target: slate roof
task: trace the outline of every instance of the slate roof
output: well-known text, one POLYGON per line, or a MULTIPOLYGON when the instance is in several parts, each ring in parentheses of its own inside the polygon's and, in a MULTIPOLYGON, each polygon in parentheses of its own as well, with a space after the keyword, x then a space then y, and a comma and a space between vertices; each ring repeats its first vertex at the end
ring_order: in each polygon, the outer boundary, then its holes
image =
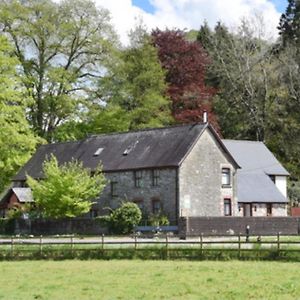
POLYGON ((30 188, 15 187, 11 189, 15 194, 20 202, 23 203, 33 202, 34 201, 33 199, 32 192, 30 188))
POLYGON ((1 201, 0 202, 2 204, 14 193, 18 199, 20 203, 25 203, 34 202, 31 189, 30 188, 20 187, 14 187, 6 190, 0 197, 1 201))
MULTIPOLYGON (((73 158, 82 162, 85 168, 95 169, 99 162, 102 162, 104 172, 147 168, 172 167, 179 166, 185 156, 198 138, 209 125, 207 124, 195 124, 143 130, 121 133, 92 136, 81 141, 41 145, 33 156, 14 178, 15 181, 26 179, 26 174, 36 178, 43 178, 42 169, 42 162, 53 153, 57 158, 60 164, 69 161, 73 158), (100 155, 93 155, 98 151, 100 155)), ((220 140, 221 146, 228 152, 220 140)), ((211 130, 216 134, 213 129, 211 130)))
POLYGON ((289 174, 265 145, 265 144, 261 142, 237 140, 223 140, 223 142, 227 148, 241 167, 241 169, 237 170, 237 192, 238 202, 251 203, 284 203, 288 202, 287 198, 283 196, 269 176, 270 175, 277 175, 288 176, 289 174))
POLYGON ((247 170, 248 172, 262 171, 266 174, 271 175, 281 175, 288 176, 289 174, 286 170, 275 157, 272 153, 265 145, 263 142, 250 141, 236 140, 228 140, 224 139, 226 140, 222 140, 226 147, 230 152, 241 167, 243 171, 247 170))
POLYGON ((272 180, 265 174, 261 172, 249 173, 238 170, 237 177, 237 194, 238 202, 247 203, 284 203, 288 202, 286 198, 281 193, 277 188, 272 180))

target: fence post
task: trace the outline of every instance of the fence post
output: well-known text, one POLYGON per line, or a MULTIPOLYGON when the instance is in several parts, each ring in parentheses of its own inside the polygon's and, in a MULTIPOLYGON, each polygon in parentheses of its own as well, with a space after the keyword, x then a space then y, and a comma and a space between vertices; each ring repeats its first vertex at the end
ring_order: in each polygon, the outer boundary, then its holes
POLYGON ((73 250, 74 246, 73 241, 73 236, 71 236, 70 240, 71 238, 71 254, 73 254, 73 250))
POLYGON ((104 234, 102 234, 101 240, 101 244, 102 252, 104 251, 104 234))
POLYGON ((202 257, 203 251, 203 233, 201 233, 200 236, 200 254, 202 257))
POLYGON ((14 239, 15 238, 11 237, 11 255, 14 256, 14 239))
POLYGON ((169 257, 168 244, 168 233, 166 233, 166 256, 167 260, 169 257))
POLYGON ((42 235, 40 235, 40 245, 39 249, 40 251, 40 255, 42 255, 42 235))
POLYGON ((241 255, 241 234, 239 234, 238 237, 238 256, 240 259, 241 255))
POLYGON ((277 249, 279 255, 280 249, 280 232, 278 232, 277 235, 277 249))
POLYGON ((137 248, 137 236, 136 232, 134 236, 135 244, 135 251, 137 248))
POLYGON ((250 231, 250 227, 248 224, 246 227, 246 242, 249 242, 250 231))

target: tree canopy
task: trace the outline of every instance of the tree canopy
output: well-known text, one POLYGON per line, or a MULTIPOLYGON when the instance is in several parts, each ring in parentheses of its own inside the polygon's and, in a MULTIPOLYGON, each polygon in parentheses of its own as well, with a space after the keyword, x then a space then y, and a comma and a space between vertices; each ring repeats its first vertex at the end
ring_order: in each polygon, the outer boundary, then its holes
POLYGON ((41 136, 51 142, 53 133, 59 125, 74 116, 78 116, 87 104, 86 99, 92 97, 95 79, 101 77, 104 68, 109 64, 113 45, 115 41, 115 35, 109 21, 109 13, 104 9, 96 8, 94 2, 87 0, 65 0, 57 3, 51 0, 3 0, 0 5, 0 26, 14 46, 14 52, 20 63, 20 76, 29 96, 33 98, 34 102, 28 106, 29 112, 28 118, 35 131, 41 136))
POLYGON ((6 38, 0 35, 0 174, 0 192, 2 191, 21 166, 29 159, 39 141, 32 132, 26 118, 26 108, 30 101, 24 94, 16 74, 17 59, 13 55, 12 48, 6 38))
POLYGON ((212 97, 214 94, 214 90, 206 85, 205 78, 207 68, 210 62, 210 60, 207 54, 199 43, 186 40, 184 32, 179 30, 161 30, 157 29, 152 31, 153 43, 158 50, 158 55, 162 66, 166 73, 166 81, 168 85, 168 94, 172 102, 172 114, 177 122, 182 123, 202 122, 203 111, 205 110, 209 113, 211 122, 218 128, 217 122, 212 110, 212 97))
POLYGON ((157 49, 153 47, 150 37, 145 30, 142 25, 138 25, 130 34, 130 46, 120 52, 120 60, 106 77, 100 81, 100 89, 106 97, 109 105, 120 107, 129 118, 129 125, 128 129, 133 129, 149 127, 157 127, 169 124, 172 121, 170 113, 170 103, 166 93, 167 86, 165 82, 165 73, 161 67, 158 57, 157 49))
POLYGON ((73 161, 60 165, 54 155, 49 160, 45 161, 43 167, 44 179, 40 181, 27 176, 27 182, 32 191, 35 202, 35 208, 42 217, 53 218, 76 217, 89 212, 94 200, 99 197, 106 184, 105 178, 101 171, 100 165, 97 170, 91 175, 90 170, 83 168, 82 164, 76 161, 73 161))

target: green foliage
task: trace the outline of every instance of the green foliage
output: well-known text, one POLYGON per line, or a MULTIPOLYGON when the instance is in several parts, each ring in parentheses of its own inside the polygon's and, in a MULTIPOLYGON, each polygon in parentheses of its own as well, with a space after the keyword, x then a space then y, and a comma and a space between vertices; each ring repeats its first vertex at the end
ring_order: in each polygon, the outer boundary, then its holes
POLYGON ((49 218, 54 218, 75 217, 83 214, 89 212, 94 199, 99 196, 105 186, 106 182, 104 175, 101 172, 100 166, 91 177, 90 170, 83 168, 82 163, 75 161, 70 162, 59 166, 57 159, 53 156, 49 160, 44 163, 43 167, 44 179, 40 181, 27 176, 27 182, 32 191, 36 209, 40 212, 41 216, 49 218))
POLYGON ((11 47, 6 38, 2 35, 0 35, 0 129, 0 174, 0 192, 2 191, 21 166, 30 158, 30 156, 34 151, 39 140, 35 137, 30 128, 25 116, 26 108, 31 103, 20 86, 20 83, 16 75, 17 60, 12 55, 13 52, 11 47))
POLYGON ((300 34, 299 30, 300 26, 300 2, 297 0, 288 0, 288 5, 286 9, 285 13, 283 13, 280 19, 279 26, 278 26, 280 37, 281 35, 283 45, 285 46, 291 43, 294 44, 299 45, 300 39, 300 34))
POLYGON ((13 208, 15 209, 10 209, 8 212, 7 218, 10 219, 18 219, 22 217, 23 213, 23 211, 22 210, 18 208, 13 208))
POLYGON ((113 233, 122 234, 127 234, 132 232, 135 226, 139 224, 141 220, 142 216, 142 214, 139 208, 135 203, 129 202, 125 202, 118 208, 111 212, 112 213, 108 216, 99 217, 100 222, 108 227, 113 233))
POLYGON ((300 181, 290 181, 288 187, 288 193, 290 201, 293 207, 294 206, 300 206, 300 181))
POLYGON ((147 223, 151 226, 168 226, 170 223, 168 218, 165 214, 161 213, 159 214, 151 214, 148 218, 147 223))
POLYGON ((56 131, 53 138, 57 141, 74 140, 82 139, 86 137, 91 134, 95 134, 115 132, 119 132, 128 131, 130 124, 130 115, 125 110, 118 106, 111 105, 106 108, 97 108, 91 109, 84 119, 80 123, 73 121, 67 122, 61 125, 56 131))
POLYGON ((241 21, 239 29, 234 34, 219 22, 212 31, 205 23, 201 28, 198 35, 198 40, 208 52, 212 60, 206 80, 217 89, 218 93, 214 100, 214 110, 218 115, 221 131, 224 138, 257 140, 264 141, 270 149, 285 166, 290 173, 293 181, 300 180, 300 159, 299 155, 300 147, 300 112, 299 107, 300 101, 299 48, 291 44, 286 44, 282 47, 267 40, 265 34, 262 20, 258 18, 241 21))
MULTIPOLYGON (((109 111, 122 112, 129 117, 121 119, 122 129, 128 126, 127 129, 133 129, 151 127, 159 127, 168 124, 172 122, 169 99, 165 97, 166 87, 165 80, 165 74, 161 67, 158 59, 157 50, 152 46, 150 38, 142 27, 138 26, 135 31, 131 32, 131 46, 120 52, 119 59, 114 67, 100 82, 99 91, 107 101, 109 111)), ((100 112, 96 119, 100 119, 104 112, 100 112)))
POLYGON ((41 0, 16 0, 14 1, 0 1, 0 24, 6 34, 13 43, 15 52, 20 62, 19 68, 21 77, 28 94, 34 99, 34 103, 28 106, 29 120, 37 133, 51 141, 53 133, 57 127, 68 120, 78 119, 82 110, 87 104, 87 98, 91 97, 101 72, 104 68, 108 67, 116 40, 115 34, 109 22, 108 10, 96 8, 95 3, 89 0, 69 0, 63 1, 41 0))

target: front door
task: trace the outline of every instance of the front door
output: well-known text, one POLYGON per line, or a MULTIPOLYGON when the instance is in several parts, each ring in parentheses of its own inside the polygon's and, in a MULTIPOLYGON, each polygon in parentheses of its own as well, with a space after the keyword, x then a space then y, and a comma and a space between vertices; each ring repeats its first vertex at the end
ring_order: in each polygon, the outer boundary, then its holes
POLYGON ((244 216, 247 217, 251 217, 252 215, 252 204, 250 203, 245 203, 244 206, 244 216))

